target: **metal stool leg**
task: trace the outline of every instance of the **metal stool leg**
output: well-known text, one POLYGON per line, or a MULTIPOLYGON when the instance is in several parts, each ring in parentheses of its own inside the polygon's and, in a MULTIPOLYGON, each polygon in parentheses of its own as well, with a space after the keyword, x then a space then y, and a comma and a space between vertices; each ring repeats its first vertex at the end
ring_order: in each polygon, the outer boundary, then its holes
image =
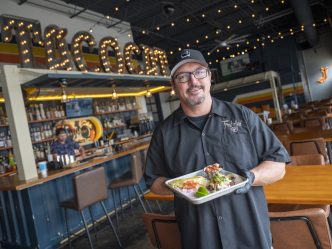
POLYGON ((120 240, 117 231, 116 233, 116 229, 115 229, 113 224, 108 214, 105 206, 103 202, 101 201, 100 203, 105 213, 105 215, 106 215, 110 225, 113 231, 118 243, 121 248, 123 248, 123 247, 120 240))
POLYGON ((138 198, 143 209, 146 214, 147 212, 146 208, 143 202, 137 189, 136 188, 137 187, 134 184, 133 187, 138 198))
POLYGON ((80 213, 84 224, 85 229, 87 233, 89 242, 90 244, 90 248, 93 249, 93 246, 89 231, 84 217, 83 211, 81 209, 80 213))
POLYGON ((92 212, 91 207, 90 205, 88 208, 92 223, 94 232, 95 238, 97 238, 97 235, 96 228, 92 212))
POLYGON ((144 193, 140 185, 138 183, 137 185, 142 195, 142 197, 145 201, 150 211, 152 212, 152 209, 149 202, 147 201, 149 200, 145 200, 144 197, 144 193))
POLYGON ((156 203, 158 207, 160 212, 162 212, 162 208, 161 207, 158 200, 156 200, 156 203))
POLYGON ((72 248, 71 243, 69 230, 67 218, 67 210, 68 209, 64 208, 65 214, 65 222, 67 233, 68 242, 69 246, 70 249, 72 248))
POLYGON ((121 192, 121 188, 118 188, 118 191, 120 203, 121 214, 123 217, 123 206, 121 192))
POLYGON ((128 185, 127 189, 128 193, 128 197, 130 204, 131 211, 133 215, 133 211, 132 207, 133 209, 132 202, 130 192, 130 188, 128 185))
POLYGON ((113 200, 114 208, 116 216, 116 224, 118 230, 119 228, 119 221, 117 209, 115 194, 114 191, 116 191, 112 189, 111 192, 112 192, 112 196, 113 200))

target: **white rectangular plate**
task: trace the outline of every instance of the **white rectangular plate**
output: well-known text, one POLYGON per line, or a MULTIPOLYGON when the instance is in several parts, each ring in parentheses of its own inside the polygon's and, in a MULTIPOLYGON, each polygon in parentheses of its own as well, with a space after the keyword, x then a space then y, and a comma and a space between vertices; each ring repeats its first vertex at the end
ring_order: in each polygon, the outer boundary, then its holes
POLYGON ((248 181, 249 180, 237 174, 221 169, 220 172, 225 175, 233 175, 235 178, 235 185, 232 186, 218 191, 216 191, 205 196, 201 197, 197 197, 191 194, 187 194, 180 190, 181 189, 173 188, 170 183, 175 180, 180 179, 188 178, 196 176, 202 176, 206 177, 206 175, 203 170, 201 170, 191 173, 175 178, 167 180, 165 183, 172 191, 176 193, 180 196, 186 199, 190 202, 194 204, 201 204, 220 197, 224 195, 228 194, 234 191, 239 188, 243 187, 248 181))

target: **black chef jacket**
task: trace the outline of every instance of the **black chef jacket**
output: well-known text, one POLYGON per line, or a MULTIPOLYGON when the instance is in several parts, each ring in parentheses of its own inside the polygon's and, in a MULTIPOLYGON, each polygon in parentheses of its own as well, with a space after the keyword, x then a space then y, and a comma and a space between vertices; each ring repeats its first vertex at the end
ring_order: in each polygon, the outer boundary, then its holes
MULTIPOLYGON (((270 129, 260 120, 258 116, 246 107, 218 100, 213 97, 212 108, 203 130, 192 124, 184 113, 181 107, 172 114, 155 130, 147 156, 145 177, 147 184, 151 185, 156 178, 163 176, 173 178, 199 170, 209 164, 218 163, 222 165, 225 170, 240 174, 255 167, 263 161, 288 162, 289 158, 288 153, 270 129)), ((262 186, 256 186, 251 188, 247 194, 230 194, 199 205, 194 205, 184 199, 176 196, 174 201, 176 218, 179 225, 184 249, 271 249, 271 239, 269 217, 264 193, 262 186)))

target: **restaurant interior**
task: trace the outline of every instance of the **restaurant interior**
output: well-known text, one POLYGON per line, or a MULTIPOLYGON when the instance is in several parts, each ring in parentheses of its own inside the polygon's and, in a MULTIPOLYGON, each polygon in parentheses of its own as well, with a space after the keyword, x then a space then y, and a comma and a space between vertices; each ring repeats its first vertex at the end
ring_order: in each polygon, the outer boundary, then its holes
POLYGON ((287 150, 292 162, 286 165, 286 175, 280 180, 264 187, 274 249, 323 249, 332 248, 332 216, 330 208, 332 202, 332 73, 332 0, 198 0, 168 1, 140 0, 83 0, 2 0, 0 12, 0 248, 33 249, 74 248, 181 249, 181 236, 174 212, 174 194, 162 195, 150 191, 144 179, 146 157, 155 128, 180 107, 180 101, 173 87, 170 73, 177 54, 186 49, 194 49, 202 52, 211 73, 211 95, 215 98, 248 107, 269 127, 287 150), (54 155, 53 148, 61 128, 76 146, 73 154, 54 155))

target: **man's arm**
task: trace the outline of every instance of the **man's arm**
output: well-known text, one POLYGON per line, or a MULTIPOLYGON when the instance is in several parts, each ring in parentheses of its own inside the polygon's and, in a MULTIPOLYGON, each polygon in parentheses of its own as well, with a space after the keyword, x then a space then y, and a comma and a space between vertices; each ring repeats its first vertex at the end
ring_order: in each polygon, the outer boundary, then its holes
POLYGON ((255 175, 255 179, 253 183, 253 186, 260 186, 273 183, 283 178, 285 174, 285 163, 270 161, 264 161, 254 168, 250 170, 255 175))
POLYGON ((165 185, 165 181, 166 181, 169 179, 165 177, 159 177, 157 178, 156 178, 151 186, 150 191, 156 193, 156 194, 165 195, 170 195, 174 193, 165 185))

